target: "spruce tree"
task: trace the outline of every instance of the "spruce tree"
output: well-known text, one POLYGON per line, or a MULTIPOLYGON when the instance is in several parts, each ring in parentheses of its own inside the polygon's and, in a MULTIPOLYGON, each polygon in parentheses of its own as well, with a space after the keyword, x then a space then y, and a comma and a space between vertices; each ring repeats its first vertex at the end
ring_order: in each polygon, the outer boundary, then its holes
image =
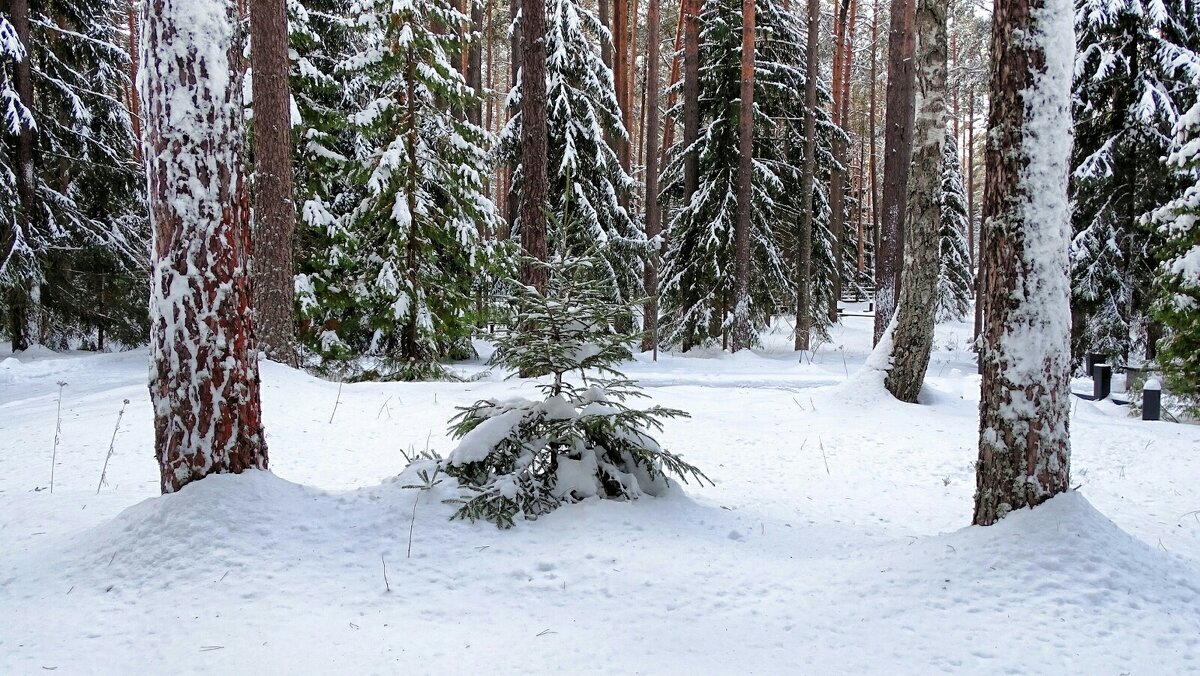
POLYGON ((1161 345, 1159 360, 1166 377, 1166 385, 1170 392, 1183 398, 1194 414, 1200 414, 1200 102, 1180 117, 1174 147, 1167 160, 1168 164, 1190 176, 1190 182, 1180 195, 1152 213, 1150 222, 1157 227, 1165 243, 1161 251, 1155 315, 1168 329, 1161 345))
POLYGON ((143 175, 133 153, 141 139, 135 139, 127 107, 129 58, 118 26, 125 26, 125 3, 116 0, 72 1, 31 0, 28 4, 29 39, 24 45, 7 17, 0 17, 0 92, 4 137, 0 154, 0 311, 10 318, 5 332, 57 346, 104 347, 107 337, 126 345, 138 344, 148 325, 144 309, 148 244, 143 175), (32 136, 33 158, 29 163, 30 199, 22 199, 17 188, 21 185, 16 148, 22 133, 32 136), (30 67, 32 100, 25 105, 16 91, 16 73, 22 63, 30 67))
POLYGON ((350 110, 365 96, 362 77, 343 66, 355 49, 358 32, 351 23, 349 0, 289 0, 289 44, 295 54, 291 76, 291 88, 300 123, 293 125, 294 148, 293 161, 295 200, 297 207, 295 254, 298 333, 302 345, 318 359, 332 365, 353 356, 363 343, 355 329, 358 319, 355 313, 354 285, 348 283, 355 270, 349 252, 351 241, 348 216, 365 193, 352 179, 357 131, 349 121, 350 110))
POLYGON ((1075 240, 1072 259, 1074 332, 1073 341, 1076 360, 1085 352, 1105 352, 1122 356, 1144 348, 1148 357, 1153 357, 1155 327, 1147 326, 1156 269, 1155 253, 1163 244, 1157 230, 1144 224, 1143 215, 1180 193, 1183 184, 1178 170, 1159 161, 1167 153, 1173 127, 1200 92, 1200 7, 1189 0, 1081 0, 1076 6, 1077 53, 1073 96, 1075 128, 1071 191, 1075 240))
MULTIPOLYGON (((605 138, 628 140, 615 92, 612 69, 603 62, 598 46, 610 44, 610 34, 596 16, 578 0, 546 0, 546 98, 549 213, 562 215, 569 200, 577 224, 569 234, 549 223, 548 248, 559 249, 559 239, 571 256, 581 256, 598 242, 602 265, 593 270, 614 301, 626 307, 621 316, 629 316, 632 306, 643 294, 643 261, 649 250, 640 218, 624 206, 637 184, 622 167, 616 153, 605 138)), ((515 168, 509 199, 518 201, 522 185, 520 83, 511 91, 507 104, 514 113, 501 133, 496 155, 515 168)), ((514 225, 514 237, 522 232, 519 218, 514 225)))
POLYGON ((937 321, 963 320, 969 311, 974 279, 970 263, 966 233, 969 226, 967 211, 967 204, 955 135, 948 131, 944 142, 939 241, 940 263, 937 296, 937 321))
POLYGON ((1072 336, 1073 354, 1097 353, 1116 358, 1128 352, 1131 338, 1131 328, 1128 316, 1133 287, 1124 272, 1126 255, 1118 241, 1117 233, 1111 220, 1100 219, 1076 234, 1071 246, 1073 308, 1075 329, 1072 336))
POLYGON ((475 96, 451 58, 478 36, 469 32, 469 18, 447 0, 408 1, 375 0, 360 4, 355 21, 364 31, 358 51, 348 59, 346 67, 357 73, 368 96, 352 118, 358 136, 355 177, 364 193, 345 222, 347 276, 337 284, 348 289, 349 298, 336 330, 337 339, 355 352, 380 358, 380 376, 405 379, 435 377, 443 373, 436 361, 470 349, 472 283, 487 255, 486 239, 500 221, 485 188, 490 140, 486 130, 467 121, 464 112, 475 96))
MULTIPOLYGON (((730 327, 734 302, 733 235, 736 220, 741 24, 740 4, 731 0, 707 0, 701 18, 699 104, 702 133, 694 147, 676 146, 664 171, 663 194, 676 202, 667 225, 667 245, 661 273, 662 343, 687 349, 724 340, 730 327), (689 201, 683 198, 686 159, 694 153, 699 159, 699 188, 689 201)), ((749 233, 751 248, 750 321, 755 332, 766 326, 772 316, 793 305, 794 291, 790 262, 795 253, 795 239, 789 226, 798 216, 803 195, 799 194, 801 160, 804 146, 803 116, 794 114, 803 107, 805 51, 803 45, 803 26, 772 0, 760 0, 756 5, 757 51, 755 89, 753 216, 749 233)), ((836 274, 824 180, 816 180, 812 196, 816 228, 812 238, 814 285, 812 317, 821 322, 832 297, 832 276, 836 274)), ((833 162, 831 138, 840 132, 819 108, 817 122, 817 178, 827 177, 833 162)), ((819 100, 829 101, 828 91, 818 85, 819 100)))
POLYGON ((498 339, 492 363, 519 372, 547 374, 540 399, 484 399, 466 407, 451 422, 450 434, 460 442, 441 464, 442 470, 458 480, 464 491, 456 518, 488 520, 503 528, 514 526, 516 518, 534 519, 564 504, 591 498, 630 500, 645 495, 660 496, 669 486, 668 475, 704 482, 708 478, 681 457, 662 448, 652 435, 664 420, 688 415, 682 411, 658 406, 634 408, 630 401, 646 397, 639 385, 617 370, 620 363, 632 359, 632 348, 640 337, 620 330, 617 321, 628 306, 613 299, 603 274, 596 274, 608 265, 596 245, 582 255, 574 255, 568 242, 591 227, 589 214, 571 212, 573 201, 563 197, 564 214, 553 222, 560 235, 557 248, 550 261, 525 260, 525 264, 542 267, 548 277, 545 291, 511 280, 512 293, 504 300, 523 322, 498 339))

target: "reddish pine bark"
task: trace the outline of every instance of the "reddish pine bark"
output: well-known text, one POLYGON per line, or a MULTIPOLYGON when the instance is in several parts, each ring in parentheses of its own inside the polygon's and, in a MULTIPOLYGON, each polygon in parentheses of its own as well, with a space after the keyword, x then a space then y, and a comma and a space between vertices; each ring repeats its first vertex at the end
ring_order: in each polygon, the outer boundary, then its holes
POLYGON ((141 43, 143 70, 141 89, 150 219, 154 237, 152 257, 151 332, 152 369, 149 387, 155 414, 155 446, 164 494, 211 474, 268 468, 268 455, 261 421, 258 372, 249 271, 251 244, 246 183, 242 167, 242 116, 239 80, 229 74, 239 72, 240 42, 234 38, 238 7, 231 1, 192 4, 193 0, 147 0, 143 3, 141 43), (204 45, 192 40, 203 35, 204 45))
POLYGON ((1068 255, 1071 234, 1067 190, 1069 159, 1070 109, 1073 10, 1069 0, 996 0, 991 37, 991 73, 981 255, 983 269, 983 340, 979 451, 973 523, 988 526, 1014 510, 1037 505, 1069 489, 1070 327, 1068 255), (1067 53, 1047 53, 1045 43, 1065 40, 1067 53))
MULTIPOLYGON (((644 131, 649 138, 645 154, 646 178, 645 216, 646 222, 645 230, 648 240, 658 237, 661 231, 661 212, 658 202, 658 167, 659 151, 656 145, 660 121, 658 102, 659 97, 660 23, 660 0, 648 0, 647 11, 647 75, 645 111, 648 119, 644 131)), ((641 346, 643 350, 652 349, 657 358, 658 328, 658 260, 656 255, 645 266, 644 286, 649 300, 644 309, 644 328, 647 332, 641 346)))
POLYGON ((291 99, 289 73, 287 12, 284 0, 252 0, 250 9, 251 55, 254 121, 254 222, 255 258, 253 268, 257 335, 262 350, 271 359, 290 364, 295 362, 294 336, 295 332, 293 246, 295 223, 291 147, 291 99))

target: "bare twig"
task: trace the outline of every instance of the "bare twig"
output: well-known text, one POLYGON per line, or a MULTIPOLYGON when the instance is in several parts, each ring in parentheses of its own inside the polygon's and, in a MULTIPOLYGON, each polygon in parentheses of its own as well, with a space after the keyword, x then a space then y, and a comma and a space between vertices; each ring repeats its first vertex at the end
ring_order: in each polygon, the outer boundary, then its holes
POLYGON ((387 573, 386 560, 383 554, 381 554, 381 559, 383 566, 383 576, 385 583, 385 588, 386 592, 390 592, 390 585, 388 579, 387 573))
POLYGON ((52 453, 52 464, 50 482, 50 493, 53 493, 57 449, 60 441, 61 429, 61 407, 63 390, 68 383, 64 381, 58 381, 57 384, 59 388, 56 421, 56 427, 52 453))
POLYGON ((114 430, 106 456, 101 475, 97 488, 97 496, 102 486, 106 484, 106 472, 109 461, 114 451, 115 441, 125 409, 129 402, 129 399, 124 399, 121 409, 120 409, 114 430))
POLYGON ((332 424, 337 409, 340 402, 340 396, 342 389, 343 381, 339 380, 339 385, 335 401, 335 405, 332 412, 329 420, 329 424, 332 424))
POLYGON ((831 475, 829 467, 825 450, 821 439, 819 436, 819 444, 825 466, 827 471, 827 475, 831 475))
POLYGON ((391 418, 390 411, 387 406, 389 401, 393 397, 389 396, 383 403, 377 415, 377 420, 379 419, 386 409, 388 414, 389 419, 391 418))
POLYGON ((411 551, 413 535, 415 524, 415 516, 421 493, 421 491, 418 491, 416 497, 415 497, 410 520, 410 528, 408 536, 407 551, 406 558, 411 558, 411 551))

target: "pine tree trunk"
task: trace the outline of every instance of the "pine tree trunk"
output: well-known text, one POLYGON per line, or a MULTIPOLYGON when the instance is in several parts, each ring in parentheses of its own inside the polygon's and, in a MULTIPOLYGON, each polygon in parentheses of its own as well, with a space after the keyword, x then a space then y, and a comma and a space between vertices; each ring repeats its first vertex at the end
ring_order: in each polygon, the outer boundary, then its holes
POLYGON ((484 26, 484 17, 483 6, 479 0, 464 0, 470 4, 471 31, 475 36, 469 47, 467 55, 467 64, 465 75, 466 83, 474 92, 476 98, 467 108, 467 120, 476 126, 481 125, 483 118, 482 57, 482 38, 484 26))
POLYGON ((869 134, 870 150, 869 167, 871 200, 872 242, 874 255, 877 261, 879 253, 879 201, 877 160, 878 156, 877 145, 877 85, 878 16, 880 0, 874 0, 872 13, 871 42, 870 86, 869 101, 869 134))
POLYGON ((138 140, 135 144, 134 151, 135 160, 140 164, 142 160, 140 141, 142 136, 139 98, 136 90, 137 76, 139 65, 137 39, 138 32, 137 27, 135 0, 128 0, 127 10, 128 42, 130 89, 130 118, 134 138, 138 140))
POLYGON ((294 338, 295 334, 293 249, 295 214, 291 157, 291 107, 289 73, 287 12, 285 0, 252 0, 250 19, 251 43, 251 67, 254 118, 254 260, 252 265, 254 284, 257 335, 261 349, 269 358, 288 364, 295 364, 294 338))
POLYGON ((936 299, 939 274, 939 245, 942 171, 946 116, 945 100, 947 55, 946 9, 944 0, 916 0, 915 18, 916 40, 916 113, 913 135, 921 144, 914 148, 907 202, 908 223, 904 235, 903 271, 891 354, 893 365, 885 380, 886 387, 898 400, 915 403, 920 392, 931 352, 936 315, 936 299))
POLYGON ((817 103, 816 84, 819 75, 818 38, 820 15, 820 0, 807 0, 807 35, 805 113, 805 147, 799 198, 800 202, 796 289, 797 287, 795 351, 809 350, 812 324, 811 299, 811 267, 813 220, 813 197, 816 146, 815 139, 816 132, 815 113, 817 103))
MULTIPOLYGON (((682 2, 678 18, 676 34, 673 44, 673 54, 668 79, 668 89, 671 90, 667 97, 665 109, 673 109, 677 100, 677 92, 674 88, 681 75, 683 25, 682 2)), ((664 126, 662 141, 659 152, 659 166, 665 165, 667 154, 674 142, 675 125, 674 121, 664 126)))
MULTIPOLYGON (((512 31, 510 42, 510 87, 516 87, 519 81, 523 56, 522 49, 522 43, 524 39, 524 22, 512 31)), ((516 200, 512 199, 511 191, 514 180, 515 165, 507 167, 506 178, 506 189, 505 193, 506 207, 505 214, 510 235, 520 215, 521 205, 520 195, 516 200)), ((514 17, 522 12, 527 3, 523 0, 509 0, 510 17, 514 17)), ((513 115, 510 110, 510 120, 513 115)))
MULTIPOLYGON (((16 216, 18 226, 28 234, 32 220, 39 213, 35 182, 35 129, 23 123, 13 140, 15 146, 16 192, 20 208, 16 216)), ((7 291, 8 328, 13 352, 27 349, 30 345, 29 307, 30 301, 29 281, 18 273, 13 284, 7 291)), ((12 0, 9 4, 9 20, 27 55, 33 53, 30 38, 30 10, 28 0, 12 0)), ((25 58, 16 62, 13 69, 13 83, 22 106, 31 111, 34 107, 31 58, 25 58)), ((0 241, 4 254, 0 261, 9 261, 18 242, 15 232, 0 230, 0 241)))
MULTIPOLYGON (((611 15, 611 0, 599 0, 598 7, 598 17, 601 23, 612 32, 611 15)), ((603 63, 611 69, 613 68, 612 41, 601 40, 601 54, 603 63)))
POLYGON ((1069 488, 1069 412, 1070 324, 1068 258, 1071 228, 1066 189, 1070 154, 1073 9, 1070 0, 996 0, 991 42, 991 80, 983 212, 984 313, 979 455, 973 523, 988 526, 1015 509, 1035 506, 1069 488))
POLYGON ((143 71, 140 91, 144 121, 150 221, 154 237, 150 312, 152 364, 150 390, 155 416, 155 443, 164 494, 211 474, 267 468, 268 460, 260 413, 258 362, 253 323, 251 280, 248 269, 251 254, 248 197, 243 170, 241 88, 238 79, 215 74, 239 72, 241 41, 236 38, 237 6, 231 1, 193 4, 194 0, 147 0, 143 3, 141 41, 143 71), (191 41, 201 34, 209 40, 205 45, 191 41), (196 79, 194 73, 215 75, 196 79))
POLYGON ((876 255, 876 306, 874 326, 874 342, 878 342, 892 318, 898 298, 901 266, 903 255, 904 212, 907 198, 907 185, 912 149, 914 90, 914 0, 892 0, 890 22, 888 80, 885 115, 885 139, 884 182, 881 207, 882 215, 879 250, 876 255))
MULTIPOLYGON (((845 207, 846 173, 834 168, 829 173, 829 228, 833 238, 833 279, 828 281, 833 288, 833 299, 829 304, 828 315, 830 323, 838 321, 838 302, 841 298, 841 276, 842 270, 841 247, 842 229, 845 225, 845 207)), ((850 79, 850 72, 845 65, 849 50, 846 41, 846 32, 850 23, 850 0, 841 0, 840 9, 834 17, 833 84, 833 105, 830 111, 833 117, 833 124, 843 128, 847 126, 842 110, 847 95, 846 80, 850 79)), ((834 140, 833 147, 834 161, 846 165, 846 144, 839 138, 834 140)))
MULTIPOLYGON (((522 179, 520 199, 521 243, 526 254, 539 261, 547 261, 546 223, 544 210, 547 203, 547 154, 545 17, 544 0, 522 0, 521 137, 522 179)), ((521 280, 525 284, 545 291, 549 272, 542 266, 525 264, 521 271, 521 280)))
MULTIPOLYGON (((652 240, 661 234, 661 212, 658 202, 658 168, 659 150, 656 145, 660 122, 659 110, 660 28, 660 0, 648 0, 647 11, 647 76, 645 109, 647 120, 645 132, 650 141, 646 144, 645 161, 646 165, 645 230, 647 239, 652 240)), ((657 359, 658 332, 658 269, 661 250, 645 264, 644 290, 650 300, 644 308, 643 329, 646 333, 642 341, 642 351, 652 350, 657 359)))
MULTIPOLYGON (((699 58, 700 24, 700 0, 682 0, 681 11, 684 23, 684 35, 683 140, 684 148, 691 148, 699 138, 699 58)), ((699 157, 697 152, 688 152, 684 159, 683 168, 684 203, 689 203, 699 186, 699 157)))
POLYGON ((731 351, 736 352, 750 346, 751 335, 749 315, 749 287, 750 267, 749 234, 753 209, 752 197, 753 167, 755 35, 755 0, 743 0, 739 134, 739 168, 737 201, 738 213, 734 234, 736 295, 731 336, 731 351))
MULTIPOLYGON (((631 85, 628 79, 628 49, 629 15, 628 0, 612 0, 612 29, 613 71, 615 90, 622 123, 627 133, 632 129, 629 106, 628 90, 631 85)), ((613 138, 616 145, 614 149, 618 157, 621 166, 628 174, 630 167, 630 138, 626 136, 613 138)))

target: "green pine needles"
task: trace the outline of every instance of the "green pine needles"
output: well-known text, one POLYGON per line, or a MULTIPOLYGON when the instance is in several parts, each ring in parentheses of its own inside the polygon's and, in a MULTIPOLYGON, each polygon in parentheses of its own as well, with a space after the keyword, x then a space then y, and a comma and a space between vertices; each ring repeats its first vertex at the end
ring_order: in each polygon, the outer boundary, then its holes
MULTIPOLYGON (((613 299, 604 275, 596 273, 607 264, 595 249, 583 255, 571 255, 562 246, 550 262, 528 261, 546 268, 550 279, 544 291, 515 282, 506 300, 520 323, 498 340, 492 362, 520 373, 546 373, 540 401, 521 398, 481 400, 463 409, 451 422, 450 432, 460 443, 444 462, 444 472, 457 479, 465 491, 455 518, 487 520, 502 528, 512 527, 518 516, 532 520, 565 504, 591 498, 630 500, 646 495, 661 495, 669 486, 668 475, 701 483, 709 480, 699 469, 661 447, 651 433, 661 431, 663 420, 688 416, 684 411, 657 406, 642 409, 631 406, 632 400, 646 397, 639 385, 618 370, 617 365, 632 358, 632 345, 641 337, 617 330, 614 322, 628 306, 613 299)), ((572 222, 564 216, 559 224, 572 222)))
POLYGON ((1200 102, 1182 116, 1176 127, 1175 145, 1167 160, 1168 164, 1190 176, 1190 183, 1178 197, 1151 213, 1147 222, 1156 226, 1166 242, 1160 253, 1158 297, 1154 307, 1155 316, 1167 330, 1160 344, 1159 358, 1170 393, 1179 397, 1192 415, 1200 418, 1200 102))
POLYGON ((477 311, 475 282, 486 274, 493 253, 492 234, 501 222, 485 186, 490 169, 491 134, 466 119, 465 110, 477 97, 454 64, 457 55, 479 37, 468 29, 470 18, 447 0, 365 0, 356 4, 354 52, 337 66, 338 76, 347 78, 357 111, 348 119, 353 135, 352 190, 327 202, 306 201, 306 221, 315 224, 327 258, 305 280, 299 300, 311 327, 309 343, 326 361, 363 356, 367 361, 351 365, 365 377, 417 380, 449 376, 439 362, 468 355, 477 311))
POLYGON ((954 320, 960 321, 968 315, 974 284, 974 278, 968 249, 967 230, 970 226, 967 211, 967 203, 958 156, 958 146, 953 132, 947 130, 944 144, 939 237, 940 262, 936 309, 938 321, 954 320))

